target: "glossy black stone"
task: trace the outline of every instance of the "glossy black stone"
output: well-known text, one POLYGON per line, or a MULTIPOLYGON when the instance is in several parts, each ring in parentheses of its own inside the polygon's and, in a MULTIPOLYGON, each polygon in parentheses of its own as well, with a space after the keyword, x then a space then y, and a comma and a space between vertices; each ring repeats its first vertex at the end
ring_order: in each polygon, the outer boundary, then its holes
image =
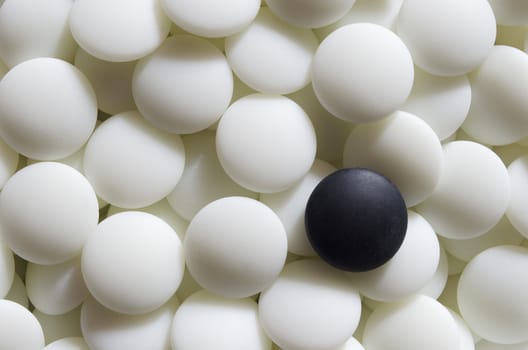
POLYGON ((308 238, 314 249, 324 261, 339 269, 357 272, 367 271, 381 266, 393 257, 400 247, 404 239, 407 227, 407 210, 404 200, 396 186, 383 176, 371 170, 362 168, 339 169, 322 180, 313 191, 308 201, 305 213, 305 225, 308 238))

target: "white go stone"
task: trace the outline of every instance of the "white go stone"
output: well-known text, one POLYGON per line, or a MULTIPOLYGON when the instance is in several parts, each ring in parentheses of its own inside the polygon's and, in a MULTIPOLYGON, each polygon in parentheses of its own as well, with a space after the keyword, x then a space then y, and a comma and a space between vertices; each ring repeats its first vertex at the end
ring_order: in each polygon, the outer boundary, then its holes
POLYGON ((357 0, 327 0, 323 1, 319 0, 266 0, 266 4, 275 15, 285 21, 295 26, 305 28, 313 28, 325 26, 337 21, 347 13, 357 0))
POLYGON ((0 8, 0 59, 10 67, 27 60, 39 57, 53 57, 72 62, 77 46, 70 32, 68 23, 70 11, 74 3, 74 0, 52 0, 43 2, 38 0, 7 0, 0 8))
POLYGON ((259 200, 271 208, 279 217, 284 225, 288 240, 288 250, 292 253, 303 256, 315 256, 316 254, 311 245, 307 237, 304 225, 304 213, 308 199, 311 194, 317 185, 322 179, 336 170, 335 167, 323 161, 316 159, 311 169, 298 183, 284 191, 275 193, 265 194, 261 194, 259 200))
POLYGON ((140 315, 127 315, 120 313, 114 312, 105 308, 92 298, 88 298, 83 305, 81 313, 81 327, 84 338, 90 349, 105 350, 115 350, 119 349, 136 350, 170 350, 170 339, 171 325, 174 314, 179 305, 179 301, 174 297, 162 306, 151 312, 140 315))
POLYGON ((45 343, 43 332, 38 320, 24 307, 12 301, 0 299, 0 328, 2 331, 2 335, 0 338, 0 349, 13 350, 43 350, 45 343))
POLYGON ((158 0, 75 0, 70 13, 69 24, 73 36, 80 46, 91 55, 103 60, 120 62, 136 60, 147 55, 156 49, 166 38, 170 30, 171 22, 164 12, 158 0))
POLYGON ((528 341, 528 305, 524 302, 528 289, 528 282, 523 276, 528 267, 528 249, 517 246, 496 246, 482 252, 473 258, 468 264, 461 275, 458 286, 458 302, 461 314, 464 319, 473 331, 486 340, 503 344, 513 344, 528 341))
POLYGON ((135 211, 129 211, 113 215, 102 221, 88 239, 83 249, 81 263, 82 271, 86 285, 91 294, 100 303, 114 311, 126 314, 141 314, 155 310, 165 303, 173 296, 181 282, 184 270, 184 258, 181 242, 177 235, 171 227, 161 219, 151 214, 135 211))
POLYGON ((245 84, 258 91, 271 94, 287 94, 302 89, 310 82, 310 69, 313 56, 319 44, 315 35, 311 30, 294 27, 277 19, 267 8, 262 8, 254 21, 242 31, 227 38, 225 42, 226 55, 231 67, 236 74, 245 84))
POLYGON ((233 76, 226 59, 222 52, 207 40, 188 35, 176 35, 167 39, 160 48, 150 55, 139 61, 134 72, 132 87, 133 95, 138 109, 147 120, 157 127, 169 132, 181 134, 195 133, 209 127, 219 119, 229 105, 233 91, 233 76))
POLYGON ((468 78, 464 75, 452 77, 443 77, 430 74, 420 69, 415 68, 415 76, 412 91, 402 107, 401 110, 414 114, 424 120, 436 133, 439 139, 444 140, 456 132, 458 128, 462 125, 468 114, 471 105, 472 91, 468 78))
POLYGON ((71 311, 80 305, 88 295, 88 291, 85 285, 81 271, 80 256, 63 263, 54 265, 41 265, 28 263, 25 277, 27 293, 30 301, 36 308, 45 313, 51 315, 59 315, 67 313, 71 311))
POLYGON ((363 338, 363 344, 366 350, 421 350, 425 349, 432 350, 459 349, 460 339, 459 327, 447 308, 432 298, 425 296, 416 296, 399 302, 383 304, 376 308, 369 318, 365 327, 363 338))
POLYGON ((447 238, 456 239, 467 239, 476 237, 485 233, 498 223, 506 211, 510 200, 510 181, 507 170, 498 156, 488 148, 480 144, 469 141, 453 141, 444 145, 444 168, 438 184, 433 192, 426 200, 416 207, 416 211, 422 215, 433 227, 436 233, 447 238))
POLYGON ((224 114, 217 128, 216 141, 217 152, 221 165, 229 176, 240 185, 253 191, 265 193, 278 192, 286 189, 301 179, 310 169, 315 158, 316 150, 316 137, 312 123, 302 108, 293 101, 283 96, 275 95, 254 94, 242 98, 234 102, 224 114))
POLYGON ((521 92, 528 89, 528 80, 524 78, 528 76, 528 55, 521 50, 508 46, 499 45, 494 47, 484 61, 470 76, 472 92, 472 101, 469 113, 462 127, 465 132, 482 143, 496 145, 503 145, 518 141, 528 135, 528 101, 521 92))
POLYGON ((434 190, 439 181, 443 169, 444 157, 439 139, 429 125, 418 117, 408 113, 397 111, 386 118, 376 122, 356 126, 350 134, 344 147, 343 163, 345 167, 361 167, 373 170, 385 176, 398 187, 408 207, 414 206, 427 198, 434 190))
POLYGON ((312 84, 317 97, 323 106, 335 116, 344 120, 358 123, 378 120, 393 112, 403 104, 411 91, 414 75, 413 62, 409 51, 400 38, 391 31, 379 25, 367 23, 357 23, 344 26, 334 31, 323 40, 317 50, 312 63, 312 84))
POLYGON ((58 264, 70 259, 79 254, 87 238, 96 229, 99 216, 99 210, 96 196, 92 187, 86 178, 76 170, 64 164, 52 162, 41 162, 26 167, 16 173, 9 179, 0 195, 0 222, 2 233, 7 244, 17 255, 31 262, 39 264, 58 264))
POLYGON ((405 0, 398 14, 397 33, 410 49, 415 64, 429 73, 444 76, 454 76, 468 73, 477 67, 488 55, 494 43, 496 35, 496 21, 491 7, 487 0, 466 0, 462 2, 457 0, 405 0))
POLYGON ((97 104, 95 94, 88 80, 81 71, 69 63, 55 58, 41 57, 22 62, 10 70, 0 82, 0 135, 6 143, 16 151, 30 158, 41 160, 51 160, 63 158, 79 150, 88 139, 95 126, 97 115, 97 104))
POLYGON ((267 289, 262 292, 259 299, 259 315, 262 326, 270 338, 283 349, 294 350, 304 350, 327 349, 341 345, 353 334, 358 325, 361 313, 361 305, 360 296, 343 272, 336 270, 319 260, 310 259, 294 261, 285 266, 278 279, 267 289))
POLYGON ((416 213, 409 211, 407 231, 403 242, 396 254, 385 264, 373 270, 357 273, 346 273, 362 295, 378 301, 389 302, 398 301, 411 296, 425 286, 433 277, 439 265, 440 253, 440 248, 437 236, 427 221, 416 213))
POLYGON ((167 14, 173 22, 186 31, 193 34, 200 36, 217 38, 231 35, 241 31, 253 21, 257 14, 260 8, 261 0, 225 0, 220 3, 216 0, 161 0, 160 2, 167 14))
POLYGON ((108 203, 124 208, 139 208, 147 206, 159 201, 168 195, 174 188, 178 182, 183 172, 185 163, 185 151, 180 136, 171 134, 158 129, 149 124, 137 111, 128 111, 109 118, 96 129, 86 146, 83 162, 85 175, 92 184, 97 194, 108 203))
POLYGON ((200 290, 187 298, 176 311, 171 328, 171 339, 172 349, 205 349, 228 350, 271 350, 271 342, 264 332, 259 322, 258 308, 256 303, 249 298, 239 299, 225 298, 211 293, 205 290, 200 290))
POLYGON ((194 279, 204 288, 221 296, 233 298, 244 298, 258 293, 268 286, 276 279, 284 265, 287 252, 287 237, 279 217, 267 206, 253 199, 245 197, 227 197, 215 201, 202 208, 194 217, 190 223, 184 239, 184 248, 187 266, 194 279))

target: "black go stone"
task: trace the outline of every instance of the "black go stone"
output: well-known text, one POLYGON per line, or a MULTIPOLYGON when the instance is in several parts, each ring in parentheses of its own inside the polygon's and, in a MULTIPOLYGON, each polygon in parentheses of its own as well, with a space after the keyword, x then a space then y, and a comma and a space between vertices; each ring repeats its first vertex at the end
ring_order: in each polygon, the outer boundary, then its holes
POLYGON ((317 186, 312 193, 307 204, 305 214, 305 225, 308 238, 313 248, 320 257, 329 264, 339 269, 356 272, 361 272, 374 269, 384 264, 394 256, 400 247, 404 239, 407 227, 407 209, 403 198, 397 187, 386 178, 380 174, 371 170, 362 168, 348 168, 339 170, 325 177, 317 186))

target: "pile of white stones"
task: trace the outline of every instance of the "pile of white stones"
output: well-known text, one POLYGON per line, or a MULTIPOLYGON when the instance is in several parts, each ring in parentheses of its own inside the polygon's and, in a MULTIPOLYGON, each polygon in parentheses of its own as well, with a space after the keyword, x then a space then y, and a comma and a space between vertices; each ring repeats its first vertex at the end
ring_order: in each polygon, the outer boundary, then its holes
POLYGON ((528 65, 528 0, 264 0, 88 0, 3 0, 0 11, 0 299, 0 350, 399 350, 528 350, 528 65), (310 193, 324 177, 342 167, 366 167, 384 175, 398 187, 408 208, 408 229, 402 246, 389 262, 373 270, 357 273, 335 270, 317 257, 304 232, 304 210, 310 193))

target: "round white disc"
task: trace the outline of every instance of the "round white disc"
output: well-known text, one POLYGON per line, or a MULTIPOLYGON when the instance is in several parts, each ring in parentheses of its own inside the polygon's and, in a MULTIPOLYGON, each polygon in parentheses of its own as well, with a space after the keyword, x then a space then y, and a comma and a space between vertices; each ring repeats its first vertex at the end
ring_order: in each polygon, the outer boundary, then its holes
POLYGON ((299 105, 286 97, 275 95, 254 94, 242 98, 233 103, 225 113, 221 119, 217 129, 216 142, 218 157, 225 171, 235 182, 253 191, 266 193, 282 191, 291 186, 305 175, 309 170, 315 158, 316 148, 316 138, 313 126, 309 118, 299 105))
POLYGON ((227 197, 215 201, 202 208, 194 217, 190 223, 184 239, 184 245, 187 267, 196 281, 205 288, 215 293, 226 297, 239 298, 251 296, 261 291, 275 280, 283 267, 287 252, 287 238, 281 221, 273 211, 263 204, 253 199, 245 197, 227 197))
POLYGON ((239 299, 224 298, 213 294, 205 290, 200 290, 187 298, 176 311, 171 329, 171 343, 173 349, 205 349, 228 350, 271 350, 271 342, 264 333, 259 323, 256 303, 252 300, 247 298, 239 299))
POLYGON ((477 67, 486 57, 494 44, 496 33, 496 24, 493 12, 487 0, 405 0, 399 12, 397 24, 397 33, 407 45, 412 54, 414 62, 419 67, 432 74, 444 76, 454 76, 468 73, 477 67))
POLYGON ((458 303, 461 314, 473 331, 485 339, 496 343, 511 344, 528 341, 528 304, 524 301, 528 291, 528 280, 523 277, 528 267, 528 249, 516 246, 496 246, 482 252, 470 261, 461 275, 458 286, 458 303))
POLYGON ((27 293, 30 301, 39 310, 50 315, 60 315, 69 312, 81 304, 88 295, 88 291, 85 285, 81 271, 80 258, 78 257, 60 264, 48 265, 41 265, 28 263, 25 277, 27 293))
POLYGON ((9 179, 0 195, 0 219, 2 231, 5 241, 14 252, 25 260, 39 264, 57 264, 70 259, 79 254, 87 238, 96 228, 99 216, 99 210, 96 195, 88 180, 76 170, 64 164, 52 162, 41 162, 23 168, 9 179))
POLYGON ((53 58, 42 57, 25 61, 11 69, 0 82, 0 135, 6 143, 16 151, 30 158, 41 160, 51 160, 63 158, 73 153, 82 147, 89 137, 95 126, 97 115, 97 104, 95 94, 87 78, 74 66, 64 61, 53 58))
POLYGON ((43 2, 39 0, 8 0, 0 8, 0 59, 10 67, 30 59, 40 57, 53 57, 72 62, 77 46, 70 32, 68 23, 70 11, 74 2, 73 0, 52 0, 43 2))
POLYGON ((528 135, 528 99, 518 92, 528 90, 528 79, 524 78, 528 76, 528 55, 524 52, 513 47, 500 45, 493 48, 485 60, 476 71, 471 74, 470 78, 472 93, 472 99, 470 111, 462 127, 465 132, 480 142, 495 145, 503 145, 518 141, 528 135))
POLYGON ((333 269, 321 261, 313 259, 295 261, 286 265, 278 279, 267 289, 262 292, 259 299, 259 315, 262 326, 270 338, 282 348, 294 350, 311 350, 332 348, 344 343, 355 331, 359 322, 361 311, 361 304, 359 295, 343 272, 333 269))
POLYGON ((129 111, 114 116, 108 119, 99 126, 93 134, 86 146, 83 162, 85 175, 92 184, 97 194, 110 204, 125 208, 138 208, 148 206, 166 197, 174 188, 182 175, 185 164, 185 151, 180 136, 167 133, 152 126, 137 111, 129 111))
POLYGON ((435 131, 439 139, 443 140, 447 138, 457 131, 467 117, 470 107, 472 95, 472 91, 468 78, 464 75, 453 77, 443 77, 432 75, 416 67, 413 88, 410 95, 401 108, 401 110, 411 113, 421 118, 435 131))
POLYGON ((381 26, 368 23, 358 23, 344 26, 333 32, 323 40, 317 50, 312 63, 312 82, 314 90, 320 102, 330 113, 344 120, 358 123, 378 120, 395 111, 404 103, 412 88, 414 73, 413 61, 407 48, 398 36, 391 31, 381 26))
POLYGON ((231 70, 224 55, 212 44, 204 39, 188 35, 175 35, 166 40, 161 47, 152 54, 138 62, 134 73, 132 86, 134 99, 139 110, 146 119, 159 128, 169 132, 181 134, 194 133, 207 128, 217 121, 228 106, 231 100, 233 89, 233 78, 231 70))
POLYGON ((506 211, 510 198, 510 182, 506 168, 498 156, 488 148, 480 144, 469 141, 453 141, 444 145, 444 168, 437 186, 431 196, 415 208, 433 227, 436 233, 447 238, 456 239, 467 239, 476 237, 485 233, 497 224, 506 211))
POLYGON ((88 239, 83 250, 81 264, 86 285, 91 294, 104 306, 114 311, 126 314, 141 314, 155 310, 170 299, 176 291, 182 279, 184 268, 183 250, 180 240, 172 228, 162 220, 151 214, 134 211, 129 211, 113 215, 102 221, 88 239))
POLYGON ((83 336, 90 349, 105 350, 115 350, 119 349, 134 350, 166 350, 170 349, 170 333, 172 320, 175 312, 179 305, 178 299, 173 298, 162 306, 151 312, 140 315, 127 315, 111 311, 105 308, 92 298, 88 298, 83 305, 80 319, 83 336))
POLYGON ((241 32, 227 38, 225 42, 226 55, 232 69, 243 82, 252 88, 263 93, 278 94, 287 94, 301 89, 310 82, 310 68, 313 56, 319 44, 315 35, 311 30, 294 27, 277 19, 267 8, 262 8, 254 21, 241 32))
POLYGON ((7 300, 0 300, 0 328, 2 331, 2 335, 0 338, 0 349, 13 350, 42 350, 45 344, 44 335, 41 327, 37 319, 25 308, 17 303, 7 300))
POLYGON ((396 303, 383 304, 376 308, 369 318, 364 331, 363 342, 365 349, 372 350, 422 350, 426 349, 431 350, 459 349, 460 335, 458 326, 448 309, 434 299, 424 296, 416 296, 410 299, 396 303))

